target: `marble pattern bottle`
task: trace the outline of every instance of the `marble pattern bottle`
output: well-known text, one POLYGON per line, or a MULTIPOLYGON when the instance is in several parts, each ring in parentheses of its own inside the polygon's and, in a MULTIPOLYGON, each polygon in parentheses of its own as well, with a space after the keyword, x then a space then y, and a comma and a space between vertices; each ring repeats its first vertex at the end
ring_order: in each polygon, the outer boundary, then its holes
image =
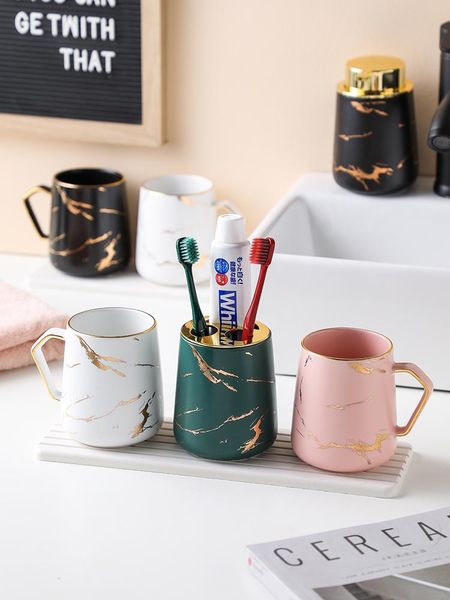
POLYGON ((414 109, 413 86, 410 81, 405 81, 405 64, 401 59, 387 56, 365 56, 348 60, 346 67, 346 80, 338 85, 337 95, 333 174, 336 181, 340 186, 352 191, 367 194, 385 194, 402 190, 411 184, 417 176, 418 166, 416 132, 414 109))

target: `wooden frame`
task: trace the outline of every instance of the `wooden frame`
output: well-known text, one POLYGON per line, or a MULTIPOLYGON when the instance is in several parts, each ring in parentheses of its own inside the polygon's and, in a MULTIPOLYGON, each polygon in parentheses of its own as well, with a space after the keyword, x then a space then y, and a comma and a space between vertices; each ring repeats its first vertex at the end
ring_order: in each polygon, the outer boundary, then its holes
POLYGON ((147 146, 159 146, 164 142, 163 129, 163 113, 162 109, 163 93, 162 68, 162 22, 163 18, 161 0, 141 0, 141 79, 142 109, 143 123, 139 125, 109 122, 23 115, 0 113, 0 129, 6 131, 18 131, 22 133, 42 135, 46 137, 61 138, 71 141, 82 141, 147 146))

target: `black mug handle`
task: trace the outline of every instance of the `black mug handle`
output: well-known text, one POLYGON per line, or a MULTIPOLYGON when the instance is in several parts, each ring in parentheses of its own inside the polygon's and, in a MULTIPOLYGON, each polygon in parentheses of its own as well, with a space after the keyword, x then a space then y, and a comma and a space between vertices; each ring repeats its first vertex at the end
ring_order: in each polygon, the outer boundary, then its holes
POLYGON ((34 187, 27 191, 23 198, 24 203, 30 217, 40 237, 45 238, 50 237, 42 229, 32 208, 30 200, 33 195, 38 192, 45 192, 51 194, 51 188, 44 185, 34 186, 34 187))

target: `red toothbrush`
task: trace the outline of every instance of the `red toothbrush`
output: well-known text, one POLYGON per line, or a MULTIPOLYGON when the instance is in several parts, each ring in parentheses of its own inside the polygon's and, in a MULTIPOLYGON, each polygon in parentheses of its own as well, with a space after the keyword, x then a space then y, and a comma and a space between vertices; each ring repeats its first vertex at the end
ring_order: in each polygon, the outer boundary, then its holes
POLYGON ((257 312, 262 292, 268 267, 271 263, 275 246, 275 239, 269 237, 265 238, 253 238, 250 251, 250 263, 261 265, 258 280, 252 300, 244 320, 242 334, 242 340, 245 344, 251 342, 256 319, 257 312))

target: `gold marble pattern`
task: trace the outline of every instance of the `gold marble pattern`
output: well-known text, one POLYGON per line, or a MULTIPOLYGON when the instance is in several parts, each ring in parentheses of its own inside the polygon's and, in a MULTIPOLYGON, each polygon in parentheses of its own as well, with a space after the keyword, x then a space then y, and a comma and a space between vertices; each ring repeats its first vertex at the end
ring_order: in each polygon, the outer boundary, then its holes
POLYGON ((195 348, 194 346, 190 346, 193 354, 199 366, 201 372, 211 383, 224 385, 228 389, 233 392, 237 392, 237 388, 233 386, 230 382, 224 380, 222 377, 233 377, 235 381, 245 381, 249 383, 259 383, 274 384, 275 381, 252 378, 247 378, 244 380, 234 373, 225 371, 221 369, 217 369, 208 364, 205 360, 195 348), (223 375, 221 377, 217 377, 217 375, 223 375))
POLYGON ((217 369, 209 365, 195 348, 192 345, 191 348, 192 352, 197 362, 201 372, 211 383, 216 384, 221 384, 228 388, 230 391, 237 392, 237 389, 229 383, 223 380, 224 379, 216 376, 217 375, 222 375, 228 377, 239 379, 238 375, 219 369, 217 369))
POLYGON ((199 407, 195 407, 195 408, 187 410, 183 412, 179 413, 175 415, 177 417, 182 416, 187 414, 191 414, 196 412, 200 412, 204 410, 204 409, 199 407))
POLYGON ((390 166, 372 165, 372 172, 367 172, 355 165, 349 165, 347 168, 342 165, 338 165, 334 167, 336 172, 342 172, 347 174, 361 184, 364 190, 368 191, 369 187, 366 182, 371 181, 379 185, 380 179, 381 175, 392 176, 394 171, 390 166))
POLYGON ((358 134, 347 134, 341 133, 343 134, 338 134, 338 138, 339 138, 344 141, 350 141, 354 139, 364 139, 373 135, 373 131, 369 131, 364 133, 358 134))
POLYGON ((72 199, 64 188, 58 185, 57 184, 56 188, 61 198, 63 204, 67 209, 70 213, 77 216, 80 215, 87 220, 91 221, 95 220, 94 216, 86 211, 93 211, 94 207, 92 204, 72 199))
POLYGON ((87 422, 91 422, 95 420, 99 420, 108 416, 115 412, 115 411, 121 407, 129 405, 134 403, 141 399, 145 395, 146 391, 146 390, 136 396, 130 398, 121 400, 114 405, 110 410, 103 414, 95 416, 96 415, 91 415, 82 417, 78 417, 73 415, 68 412, 74 405, 86 400, 90 398, 90 396, 87 396, 76 401, 69 405, 65 411, 65 415, 70 418, 74 420, 79 420, 87 422))
MULTIPOLYGON (((196 436, 197 435, 210 433, 218 430, 225 426, 226 424, 244 419, 252 415, 257 411, 259 407, 258 406, 238 416, 232 415, 228 417, 221 423, 217 426, 209 429, 205 429, 199 428, 195 429, 191 429, 183 427, 178 421, 175 422, 176 426, 184 431, 192 434, 196 436)), ((192 411, 188 411, 185 413, 180 414, 188 414, 188 412, 197 412, 194 410, 192 411)))
POLYGON ((358 373, 368 375, 373 373, 374 369, 372 368, 367 367, 360 363, 349 363, 349 367, 353 369, 358 373))
POLYGON ((117 252, 117 244, 121 237, 120 233, 114 237, 105 245, 104 249, 106 256, 99 260, 96 264, 96 271, 100 272, 115 265, 120 263, 120 259, 115 259, 117 252))
POLYGON ((115 214, 120 216, 124 216, 125 214, 125 212, 117 209, 111 208, 100 208, 99 211, 99 213, 108 214, 115 214))
POLYGON ((51 243, 53 244, 63 239, 65 239, 66 235, 66 233, 62 233, 52 239, 51 243))
POLYGON ((331 409, 338 410, 345 410, 349 407, 355 406, 356 405, 360 405, 365 403, 369 400, 367 399, 364 400, 356 401, 348 403, 342 404, 327 404, 326 407, 331 409))
POLYGON ((371 102, 364 103, 357 101, 351 101, 351 106, 356 110, 364 114, 369 114, 373 113, 384 117, 388 116, 388 112, 379 109, 371 105, 375 104, 377 105, 381 104, 385 104, 385 101, 371 102))
POLYGON ((115 357, 103 355, 99 354, 92 349, 81 337, 77 336, 81 346, 85 352, 88 359, 95 367, 101 370, 106 371, 110 370, 120 377, 126 377, 124 372, 111 365, 106 363, 111 363, 115 364, 119 363, 123 364, 127 364, 125 360, 115 357))
POLYGON ((95 238, 89 238, 83 242, 80 246, 74 248, 70 248, 62 250, 55 250, 54 248, 50 248, 50 253, 55 255, 64 257, 72 255, 82 251, 87 247, 93 245, 100 243, 108 239, 112 235, 113 231, 109 231, 95 238))
POLYGON ((373 442, 360 441, 354 442, 349 442, 345 444, 341 444, 333 441, 322 443, 315 439, 321 449, 328 449, 332 448, 339 449, 347 449, 362 457, 366 460, 368 465, 370 465, 372 461, 368 455, 369 452, 380 451, 383 442, 391 438, 391 434, 384 432, 378 432, 373 442))
POLYGON ((264 418, 264 414, 263 416, 259 417, 256 422, 254 422, 250 428, 251 431, 253 431, 253 435, 244 445, 239 448, 243 454, 255 448, 258 444, 258 442, 263 432, 261 426, 264 418))
POLYGON ((150 407, 156 394, 156 391, 154 391, 151 397, 142 406, 139 412, 141 416, 140 421, 132 432, 131 434, 131 438, 135 438, 142 433, 147 429, 151 429, 156 425, 157 421, 151 425, 147 425, 147 422, 151 415, 150 411, 150 407))
POLYGON ((373 374, 374 372, 387 373, 386 369, 375 367, 377 368, 369 367, 368 367, 360 363, 349 363, 349 367, 353 369, 360 374, 367 375, 373 374))

